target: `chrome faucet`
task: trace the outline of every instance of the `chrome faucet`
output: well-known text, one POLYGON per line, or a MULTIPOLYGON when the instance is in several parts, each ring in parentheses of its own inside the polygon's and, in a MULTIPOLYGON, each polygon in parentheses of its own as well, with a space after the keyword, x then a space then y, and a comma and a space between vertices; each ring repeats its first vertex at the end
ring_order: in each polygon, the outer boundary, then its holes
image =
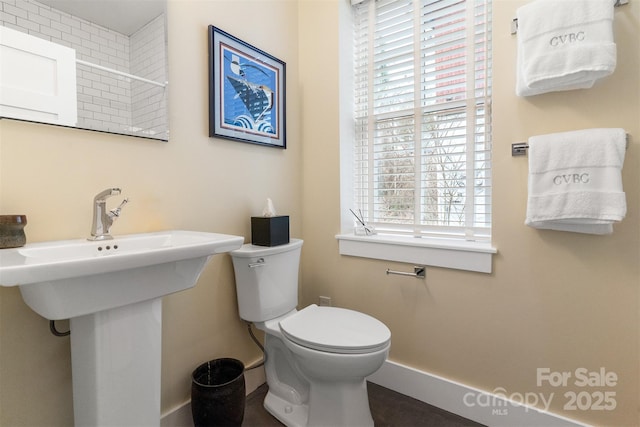
POLYGON ((96 241, 113 239, 113 237, 109 234, 112 224, 120 215, 122 207, 128 203, 128 198, 125 198, 118 207, 109 211, 106 210, 106 199, 112 196, 121 194, 121 188, 109 188, 97 194, 94 198, 93 223, 92 222, 91 236, 88 240, 96 241))

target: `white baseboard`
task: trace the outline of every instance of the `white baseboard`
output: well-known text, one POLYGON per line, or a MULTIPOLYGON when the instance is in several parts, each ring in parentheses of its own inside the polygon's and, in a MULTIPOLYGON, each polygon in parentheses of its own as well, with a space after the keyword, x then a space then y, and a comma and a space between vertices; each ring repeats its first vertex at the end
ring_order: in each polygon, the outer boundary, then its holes
POLYGON ((479 423, 490 426, 508 426, 531 427, 543 426, 552 427, 584 426, 586 425, 559 415, 539 410, 533 407, 525 405, 513 400, 520 399, 526 402, 526 398, 533 398, 533 395, 509 394, 502 389, 498 389, 493 393, 487 392, 391 361, 387 361, 377 372, 367 379, 371 382, 479 423))
MULTIPOLYGON (((189 400, 166 412, 162 415, 161 420, 160 427, 194 427, 194 425, 191 410, 191 403, 189 398, 189 400)), ((245 371, 245 386, 247 395, 254 391, 266 381, 264 367, 257 368, 245 371)))
POLYGON ((160 427, 194 427, 194 423, 192 417, 190 400, 181 405, 166 413, 161 417, 160 427))

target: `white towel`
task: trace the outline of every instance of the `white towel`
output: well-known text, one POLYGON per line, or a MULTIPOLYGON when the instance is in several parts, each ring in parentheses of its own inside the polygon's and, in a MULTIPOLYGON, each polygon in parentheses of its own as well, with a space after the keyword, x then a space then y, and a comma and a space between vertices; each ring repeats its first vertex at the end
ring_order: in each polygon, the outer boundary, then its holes
POLYGON ((525 224, 535 228, 594 234, 610 234, 613 230, 612 224, 622 220, 626 213, 626 201, 622 186, 621 171, 625 155, 626 135, 624 129, 605 129, 601 128, 536 136, 529 138, 529 169, 528 200, 525 224))
POLYGON ((596 81, 613 73, 616 66, 616 47, 613 34, 613 16, 614 2, 610 0, 535 0, 517 10, 518 28, 517 75, 516 92, 518 96, 531 96, 548 92, 590 88, 596 81))

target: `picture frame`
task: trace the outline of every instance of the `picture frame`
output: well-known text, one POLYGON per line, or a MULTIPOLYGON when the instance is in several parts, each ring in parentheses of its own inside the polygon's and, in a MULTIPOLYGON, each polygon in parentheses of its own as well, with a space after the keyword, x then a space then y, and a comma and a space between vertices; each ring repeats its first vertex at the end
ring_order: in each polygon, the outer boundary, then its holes
POLYGON ((225 32, 210 24, 209 29, 209 136, 286 149, 286 63, 225 32))

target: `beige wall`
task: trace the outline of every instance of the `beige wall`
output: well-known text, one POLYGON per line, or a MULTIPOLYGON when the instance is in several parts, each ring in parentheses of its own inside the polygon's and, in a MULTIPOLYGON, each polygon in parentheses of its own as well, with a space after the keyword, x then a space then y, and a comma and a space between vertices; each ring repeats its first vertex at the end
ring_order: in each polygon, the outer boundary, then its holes
MULTIPOLYGON (((300 108, 298 86, 297 5, 295 1, 208 1, 170 0, 169 5, 170 94, 171 136, 168 143, 2 120, 0 124, 0 212, 5 213, 23 213, 28 216, 27 235, 30 242, 85 237, 90 232, 93 195, 107 187, 120 186, 131 201, 112 230, 116 234, 166 229, 190 229, 249 236, 250 215, 260 215, 267 197, 272 198, 278 212, 291 214, 291 234, 302 236, 300 108), (288 148, 283 150, 208 137, 207 26, 215 25, 287 62, 287 108, 288 148)), ((38 316, 23 303, 18 290, 1 288, 0 293, 0 426, 68 426, 73 424, 69 339, 55 337, 49 333, 48 321, 38 316)), ((260 352, 250 340, 243 322, 238 318, 231 260, 227 254, 212 259, 195 288, 163 299, 162 406, 165 412, 189 399, 191 371, 200 363, 217 357, 236 357, 248 363, 258 360, 260 352)), ((68 325, 60 321, 61 330, 68 325)))
MULTIPOLYGON (((338 96, 339 2, 307 0, 196 1, 170 0, 169 24, 171 141, 167 144, 116 136, 0 120, 0 212, 28 214, 27 234, 30 241, 84 237, 90 229, 91 197, 101 189, 118 184, 132 200, 113 230, 118 233, 180 228, 249 235, 249 216, 260 213, 265 199, 271 196, 280 212, 291 214, 292 235, 304 237, 302 304, 316 302, 318 295, 332 296, 335 305, 358 309, 377 316, 392 328, 392 360, 490 391, 502 386, 509 392, 556 392, 552 409, 567 416, 602 425, 638 425, 639 365, 638 293, 640 250, 640 154, 640 51, 640 4, 634 2, 616 11, 616 35, 620 52, 617 73, 591 90, 521 99, 514 96, 515 38, 509 35, 509 21, 523 1, 496 0, 494 47, 494 243, 498 250, 492 275, 428 268, 426 282, 384 275, 386 267, 403 269, 406 265, 339 256, 334 236, 340 229, 338 96), (627 217, 608 238, 531 230, 523 225, 526 196, 526 158, 511 158, 510 144, 535 134, 599 126, 626 128, 633 136, 623 172, 629 207, 627 217), (206 28, 211 23, 287 62, 287 151, 207 138, 207 75, 206 28), (562 411, 564 389, 537 388, 535 380, 536 368, 547 367, 559 371, 602 367, 619 375, 616 411, 562 411)), ((68 339, 55 338, 48 332, 48 323, 25 306, 17 289, 0 289, 0 426, 71 425, 72 411, 68 339)), ((227 255, 214 257, 195 289, 164 298, 162 406, 165 412, 188 399, 190 371, 202 361, 228 355, 249 362, 259 357, 237 316, 231 261, 227 255)))
POLYGON ((300 30, 304 157, 303 304, 316 302, 319 295, 331 296, 336 305, 362 310, 383 320, 392 330, 391 360, 489 391, 502 387, 508 393, 555 393, 551 410, 568 417, 603 425, 639 425, 639 339, 640 185, 640 5, 637 1, 616 10, 615 27, 619 56, 616 73, 590 90, 559 93, 525 99, 514 96, 516 37, 510 36, 510 20, 525 1, 494 0, 493 207, 493 244, 499 251, 494 260, 494 273, 489 275, 428 267, 426 282, 408 278, 384 275, 386 268, 411 269, 410 265, 339 256, 335 235, 339 230, 339 150, 338 131, 339 109, 337 86, 339 69, 337 64, 339 7, 338 2, 301 1, 300 30), (615 228, 613 236, 600 237, 531 229, 523 225, 526 205, 527 157, 512 158, 509 145, 533 135, 591 127, 623 127, 633 136, 622 174, 628 202, 627 218, 615 228), (603 367, 618 374, 619 382, 614 388, 553 388, 536 386, 536 368, 573 372, 581 366, 593 371, 603 367), (617 407, 614 411, 563 411, 565 391, 615 391, 617 407))

